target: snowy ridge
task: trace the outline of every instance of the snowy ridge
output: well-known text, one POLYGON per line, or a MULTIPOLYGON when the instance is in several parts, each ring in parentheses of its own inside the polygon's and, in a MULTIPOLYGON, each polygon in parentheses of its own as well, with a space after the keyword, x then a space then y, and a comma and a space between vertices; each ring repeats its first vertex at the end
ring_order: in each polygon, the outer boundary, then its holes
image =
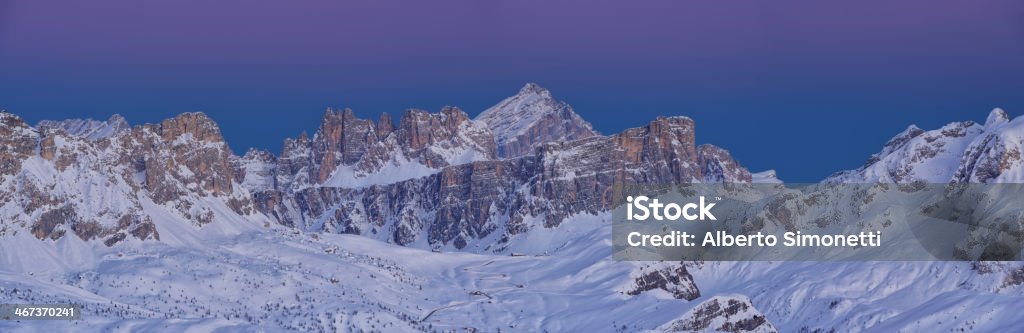
POLYGON ((64 130, 67 134, 92 140, 98 140, 129 131, 130 127, 126 120, 121 115, 113 115, 107 121, 102 121, 91 119, 70 119, 59 121, 44 120, 38 123, 36 129, 43 130, 53 128, 58 128, 64 130))
POLYGON ((982 125, 969 121, 951 123, 939 129, 926 131, 912 125, 885 144, 882 151, 872 156, 865 165, 855 170, 841 172, 829 177, 826 182, 884 182, 907 183, 917 181, 929 183, 967 182, 972 183, 1000 182, 1005 183, 1024 183, 1024 164, 1020 155, 1024 144, 1024 118, 1020 117, 1010 121, 1004 111, 997 108, 989 114, 986 124, 982 125))
POLYGON ((761 172, 751 173, 752 179, 752 183, 767 183, 780 184, 784 182, 778 178, 775 170, 766 170, 761 172))

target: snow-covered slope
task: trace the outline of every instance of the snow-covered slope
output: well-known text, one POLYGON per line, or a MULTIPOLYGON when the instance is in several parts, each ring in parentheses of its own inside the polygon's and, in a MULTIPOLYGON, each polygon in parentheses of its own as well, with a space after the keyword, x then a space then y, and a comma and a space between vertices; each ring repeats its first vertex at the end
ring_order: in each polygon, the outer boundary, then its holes
MULTIPOLYGON (((34 332, 39 330, 125 332, 144 330, 192 330, 198 332, 304 331, 429 332, 441 331, 574 332, 774 332, 860 332, 939 331, 1014 332, 1024 329, 1016 309, 1024 305, 1024 268, 1015 263, 722 262, 689 263, 682 267, 701 292, 692 302, 676 298, 670 291, 656 288, 632 296, 644 266, 673 264, 620 262, 610 259, 608 216, 579 216, 557 228, 532 234, 539 242, 524 240, 522 256, 435 252, 386 244, 359 236, 303 233, 280 227, 240 229, 230 234, 189 233, 189 247, 155 242, 130 243, 112 248, 67 237, 49 245, 27 236, 4 240, 8 250, 0 274, 0 303, 83 303, 83 321, 0 321, 0 332, 34 332), (11 266, 7 260, 11 257, 52 264, 44 266, 11 266)), ((162 233, 194 227, 185 220, 158 221, 162 233)))
POLYGON ((917 332, 922 331, 1007 332, 1024 330, 1024 322, 1017 320, 1016 308, 1024 305, 1024 265, 1018 262, 1001 264, 954 262, 709 262, 690 270, 704 295, 747 295, 754 306, 781 332, 917 332))
POLYGON ((502 101, 479 114, 475 119, 485 123, 495 135, 498 155, 502 157, 515 157, 529 154, 538 146, 548 142, 575 140, 597 135, 590 124, 577 115, 567 103, 555 100, 549 91, 534 83, 527 83, 517 94, 502 101))
MULTIPOLYGON (((634 287, 631 273, 638 264, 611 261, 602 216, 580 216, 572 224, 588 226, 589 231, 574 234, 573 243, 539 247, 549 255, 500 256, 463 253, 439 253, 390 245, 357 236, 298 233, 283 227, 243 231, 230 235, 188 234, 195 245, 179 246, 153 242, 127 244, 113 249, 71 238, 58 241, 41 254, 39 245, 7 248, 9 255, 56 263, 53 267, 24 267, 12 270, 6 261, 0 273, 0 303, 83 303, 83 321, 0 322, 0 332, 29 332, 42 330, 128 332, 148 329, 245 332, 260 331, 398 332, 475 331, 552 332, 586 331, 601 332, 632 332, 651 329, 681 315, 693 305, 657 289, 633 297, 627 293, 634 287)), ((171 229, 192 227, 187 221, 169 220, 159 222, 171 229)), ((20 236, 16 242, 41 242, 20 236)))

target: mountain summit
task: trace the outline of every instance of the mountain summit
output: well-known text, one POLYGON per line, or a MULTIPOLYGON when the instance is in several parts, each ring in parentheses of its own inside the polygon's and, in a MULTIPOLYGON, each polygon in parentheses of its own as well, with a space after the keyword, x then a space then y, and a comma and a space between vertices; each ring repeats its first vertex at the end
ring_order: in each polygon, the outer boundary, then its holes
POLYGON ((569 141, 599 135, 592 128, 591 124, 582 119, 567 103, 554 99, 548 90, 534 83, 528 83, 515 95, 505 99, 477 116, 475 120, 484 122, 495 136, 498 156, 504 158, 511 158, 530 154, 538 146, 548 142, 561 141, 569 141))

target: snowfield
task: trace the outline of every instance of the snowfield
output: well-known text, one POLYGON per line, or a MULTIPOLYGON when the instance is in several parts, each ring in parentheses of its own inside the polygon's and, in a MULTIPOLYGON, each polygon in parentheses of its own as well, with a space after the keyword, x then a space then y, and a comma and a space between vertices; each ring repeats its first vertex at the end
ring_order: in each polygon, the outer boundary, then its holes
MULTIPOLYGON (((191 233, 187 246, 153 242, 137 242, 112 249, 69 236, 55 242, 43 242, 23 234, 5 241, 0 283, 0 303, 76 303, 85 305, 82 321, 0 321, 0 332, 72 331, 132 332, 141 331, 238 332, 429 332, 477 330, 483 332, 634 332, 666 329, 704 302, 743 295, 781 332, 848 331, 1024 331, 1018 312, 1024 303, 1020 282, 1012 285, 1012 275, 966 263, 918 262, 711 262, 686 264, 703 296, 693 301, 678 300, 660 289, 634 296, 626 295, 636 267, 657 264, 612 261, 608 216, 578 216, 561 227, 536 233, 521 243, 522 256, 439 253, 387 244, 361 236, 299 233, 288 228, 241 228, 229 232, 191 233), (52 263, 43 267, 30 263, 52 263)), ((190 223, 166 221, 160 234, 169 234, 173 228, 194 228, 190 223)))
MULTIPOLYGON (((290 229, 243 230, 210 238, 198 232, 188 247, 154 242, 139 242, 112 249, 68 237, 49 244, 28 236, 15 237, 26 246, 5 246, 0 282, 0 303, 76 303, 84 305, 83 321, 0 321, 0 330, 18 332, 56 330, 132 332, 142 330, 245 332, 259 331, 394 332, 429 332, 473 328, 483 331, 612 331, 625 325, 627 331, 653 328, 685 312, 692 304, 656 292, 633 298, 625 293, 634 264, 610 260, 610 244, 599 217, 580 217, 577 225, 593 225, 592 231, 549 255, 531 254, 522 256, 439 253, 391 245, 359 236, 297 233, 290 229), (59 262, 51 267, 32 267, 29 262, 59 262)), ((192 228, 187 222, 179 227, 192 228)))

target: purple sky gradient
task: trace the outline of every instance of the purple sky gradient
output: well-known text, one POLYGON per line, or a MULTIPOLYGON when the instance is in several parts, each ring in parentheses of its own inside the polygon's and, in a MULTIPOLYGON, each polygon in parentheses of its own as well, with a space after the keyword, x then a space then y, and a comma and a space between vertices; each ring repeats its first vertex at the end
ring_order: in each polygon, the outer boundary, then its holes
POLYGON ((1024 11, 1023 1, 540 1, 418 1, 106 0, 102 1, 0 0, 0 106, 35 122, 42 119, 77 117, 103 118, 118 112, 134 123, 151 122, 185 111, 204 111, 220 121, 226 136, 237 152, 253 146, 278 150, 282 138, 315 128, 325 106, 351 106, 364 117, 416 107, 436 110, 444 105, 458 105, 473 115, 516 91, 525 82, 536 81, 570 104, 606 134, 643 124, 658 115, 690 115, 698 121, 698 140, 725 146, 752 169, 777 168, 785 179, 814 181, 835 170, 855 167, 891 136, 913 122, 929 128, 954 120, 981 120, 992 107, 1001 106, 1015 116, 1024 110, 1024 11), (829 150, 820 160, 807 161, 807 150, 829 150))

